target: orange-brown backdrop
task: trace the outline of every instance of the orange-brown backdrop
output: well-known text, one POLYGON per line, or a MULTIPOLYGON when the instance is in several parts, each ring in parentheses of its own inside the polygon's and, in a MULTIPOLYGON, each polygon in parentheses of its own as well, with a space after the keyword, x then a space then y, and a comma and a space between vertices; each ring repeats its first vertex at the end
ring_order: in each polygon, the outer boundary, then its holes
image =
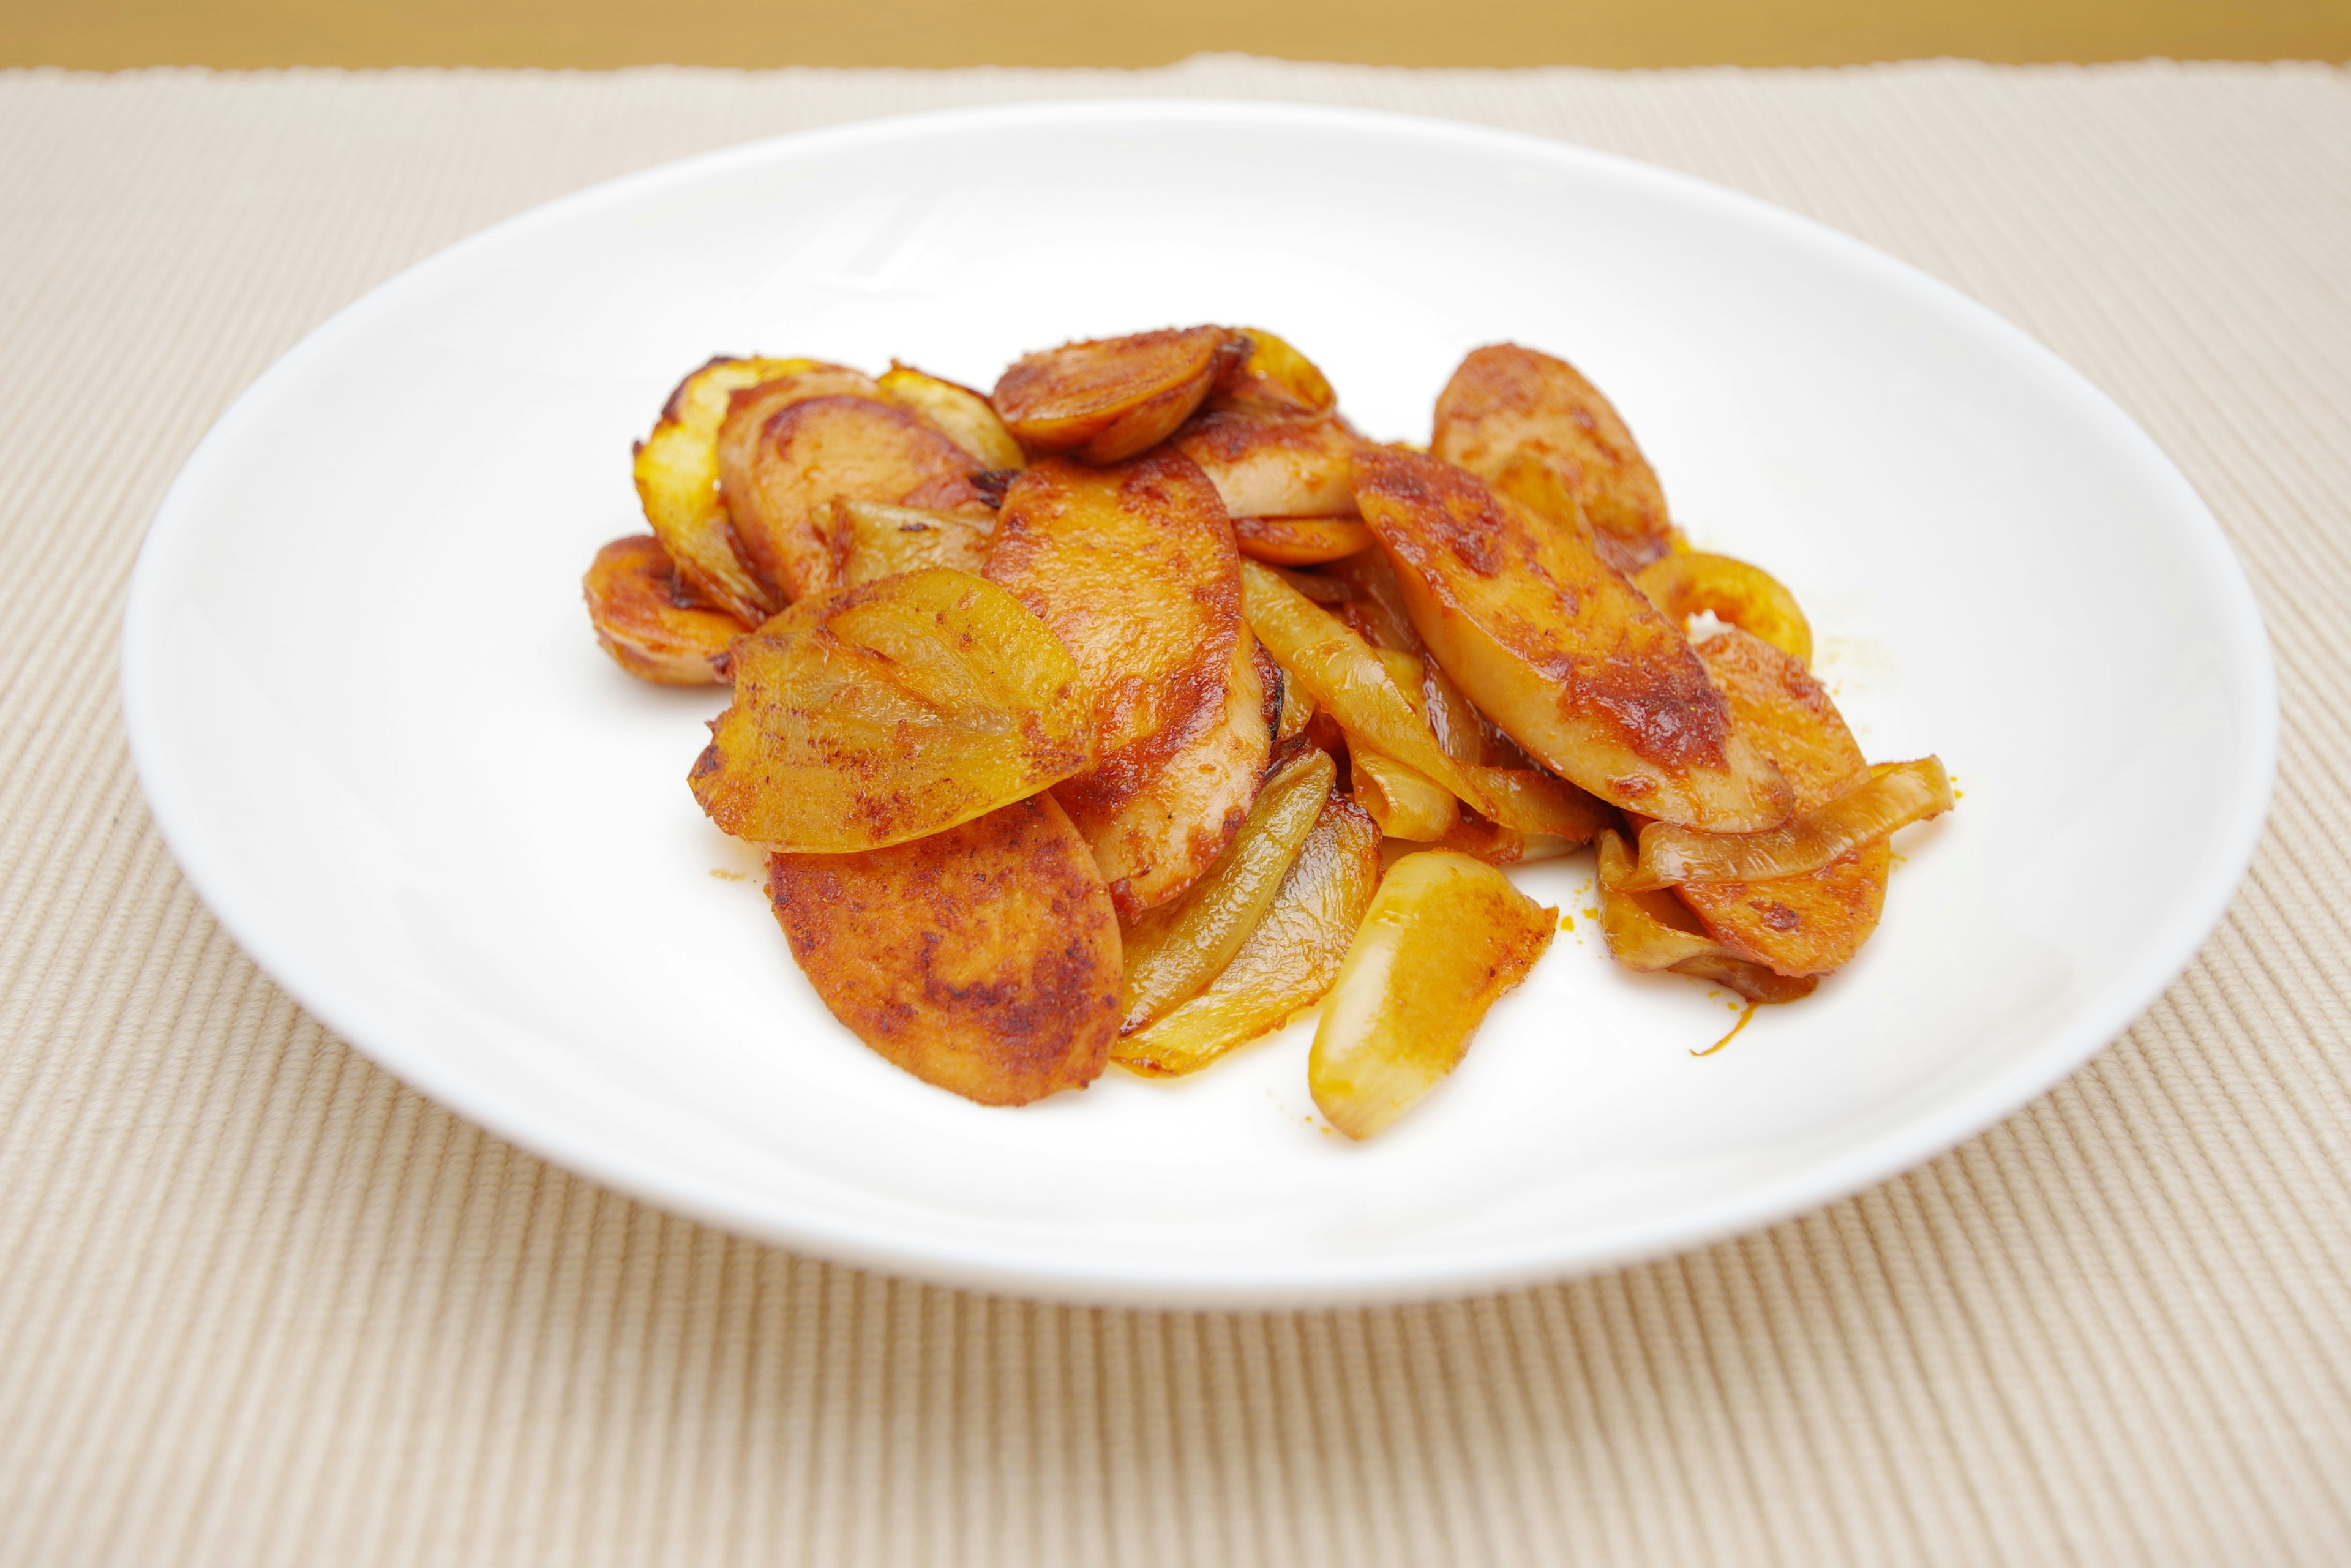
POLYGON ((1616 66, 1833 64, 1945 54, 2003 61, 2125 59, 2149 57, 2254 59, 2351 57, 2351 0, 2280 0, 2250 5, 2210 0, 1499 0, 1463 5, 1424 0, 1189 0, 1180 5, 1087 0, 0 0, 0 65, 53 64, 96 68, 172 63, 225 67, 438 65, 611 67, 652 62, 744 65, 1150 65, 1207 49, 1385 64, 1506 66, 1558 63, 1616 66))

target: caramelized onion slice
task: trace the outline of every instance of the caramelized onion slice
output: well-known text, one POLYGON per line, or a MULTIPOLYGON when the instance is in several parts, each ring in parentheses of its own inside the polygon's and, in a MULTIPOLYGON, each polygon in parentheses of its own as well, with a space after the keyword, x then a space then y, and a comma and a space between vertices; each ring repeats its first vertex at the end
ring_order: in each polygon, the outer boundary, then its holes
POLYGON ((1268 567, 1245 559, 1241 564, 1245 613, 1255 634, 1281 668, 1348 734, 1351 748, 1375 751, 1424 776, 1494 820, 1504 821, 1468 771, 1443 754, 1426 721, 1374 649, 1268 567))
POLYGON ((1074 661, 1047 626, 1003 588, 967 572, 931 568, 799 602, 734 644, 732 701, 688 778, 696 800, 722 831, 772 851, 824 854, 865 852, 936 833, 1034 794, 1076 773, 1090 759, 1090 700, 1074 661))
POLYGON ((1329 412, 1335 404, 1335 393, 1320 369, 1283 339, 1262 328, 1241 328, 1235 330, 1249 343, 1247 357, 1224 371, 1206 402, 1210 409, 1263 414, 1318 414, 1329 412))
POLYGON ((1585 843, 1612 819, 1609 807, 1576 786, 1539 769, 1463 765, 1462 771, 1476 785, 1481 799, 1472 803, 1497 824, 1523 833, 1549 835, 1576 843, 1585 843))
POLYGON ((633 477, 646 519, 674 559, 681 580, 705 601, 757 626, 778 607, 772 595, 751 574, 735 549, 719 489, 718 434, 734 392, 785 376, 831 368, 808 359, 719 358, 692 373, 674 391, 653 431, 633 450, 633 477))
POLYGON ((1811 873, 1858 847, 1953 808, 1949 780, 1938 757, 1872 767, 1870 779, 1823 807, 1801 816, 1781 828, 1752 834, 1708 834, 1658 821, 1641 830, 1638 863, 1623 883, 1627 890, 1657 889, 1686 882, 1759 882, 1811 873))
POLYGON ((1435 842, 1446 841, 1459 822, 1459 810, 1454 795, 1418 771, 1371 750, 1357 749, 1351 751, 1351 780, 1354 799, 1368 811, 1386 837, 1415 842, 1435 842))
POLYGON ((1319 1000, 1336 976, 1381 878, 1380 831, 1358 805, 1334 796, 1328 798, 1270 907, 1230 962, 1204 990, 1144 1029, 1119 1040, 1112 1048, 1112 1060, 1144 1075, 1171 1076, 1196 1071, 1230 1051, 1284 1025, 1294 1012, 1319 1000))
POLYGON ((878 379, 879 389, 991 470, 1017 470, 1026 466, 1025 455, 990 403, 980 392, 893 361, 891 370, 878 379))
POLYGON ((1635 585, 1678 625, 1691 616, 1704 612, 1729 624, 1737 626, 1807 664, 1813 643, 1809 625, 1791 591, 1758 567, 1727 556, 1698 551, 1665 555, 1641 570, 1634 578, 1635 585))
POLYGON ((1635 868, 1633 854, 1618 833, 1610 829, 1597 834, 1602 932, 1613 957, 1626 967, 1641 973, 1665 970, 1696 958, 1736 956, 1706 936, 1696 918, 1670 892, 1628 888, 1625 884, 1635 868))
POLYGON ((1142 915, 1123 935, 1127 1004, 1121 1032, 1139 1030, 1200 990, 1228 964, 1270 907, 1331 792, 1336 768, 1325 752, 1311 748, 1268 779, 1233 841, 1205 876, 1175 901, 1142 915))

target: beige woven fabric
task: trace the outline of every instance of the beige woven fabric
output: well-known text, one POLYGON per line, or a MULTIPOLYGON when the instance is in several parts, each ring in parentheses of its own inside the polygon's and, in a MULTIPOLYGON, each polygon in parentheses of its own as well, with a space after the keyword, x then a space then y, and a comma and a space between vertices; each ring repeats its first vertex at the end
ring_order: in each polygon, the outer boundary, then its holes
POLYGON ((1807 74, 1397 73, 1212 58, 1150 75, 627 72, 616 75, 0 76, 0 1564, 259 1564, 2325 1563, 2351 1556, 2351 1124, 2344 901, 2351 896, 2351 79, 2322 67, 2012 70, 1948 65, 1807 74), (1767 1233, 1625 1273, 1463 1304, 1302 1315, 1170 1315, 1038 1307, 869 1278, 742 1242, 621 1199, 509 1148, 406 1090, 324 1033, 250 967, 179 880, 141 804, 114 708, 114 636, 127 570, 163 486, 207 425, 277 353, 363 288, 483 224, 595 179, 728 141, 854 116, 975 100, 1133 91, 1300 97, 1446 114, 1583 141, 1694 172, 1817 215, 1942 275, 2039 334, 2141 419, 2209 497, 2250 569, 2276 639, 2286 728, 2273 826, 2244 892, 2195 968, 2120 1043, 2016 1119, 1909 1176, 1767 1233))

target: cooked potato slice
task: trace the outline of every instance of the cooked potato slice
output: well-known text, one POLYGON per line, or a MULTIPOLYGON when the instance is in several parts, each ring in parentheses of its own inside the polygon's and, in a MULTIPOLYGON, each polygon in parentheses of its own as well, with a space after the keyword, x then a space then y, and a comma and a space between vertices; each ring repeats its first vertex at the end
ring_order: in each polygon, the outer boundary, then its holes
POLYGON ((1340 559, 1372 549, 1375 541, 1359 519, 1273 517, 1236 517, 1233 521, 1239 551, 1254 559, 1282 565, 1311 565, 1340 559))
POLYGON ((1213 410, 1278 415, 1327 413, 1335 404, 1335 393, 1319 368, 1281 338, 1261 328, 1237 329, 1250 342, 1248 356, 1228 369, 1209 393, 1206 406, 1213 410))
POLYGON ((623 669, 652 683, 672 685, 717 685, 726 683, 727 656, 734 641, 751 631, 738 617, 695 603, 682 590, 671 557, 656 537, 643 534, 614 540, 601 548, 583 580, 583 591, 599 643, 623 669))
POLYGON ((1113 1045, 1112 1059, 1143 1074, 1175 1075, 1196 1071, 1226 1053, 1281 1026, 1294 1012, 1318 1000, 1334 979, 1381 877, 1380 831, 1357 805, 1338 797, 1325 797, 1318 818, 1286 873, 1271 905, 1230 961, 1204 991, 1179 1005, 1160 1020, 1113 1045))
POLYGON ((984 568, 992 525, 988 518, 836 497, 832 504, 832 538, 838 559, 837 577, 841 586, 855 586, 891 575, 928 567, 944 567, 977 573, 984 568))
POLYGON ((1719 832, 1750 832, 1778 826, 1792 810, 1790 787, 1739 727, 1682 632, 1614 570, 1571 541, 1531 527, 1519 508, 1460 468, 1417 455, 1374 447, 1357 459, 1357 490, 1365 517, 1391 566, 1416 632, 1478 708, 1544 767, 1607 801, 1650 815, 1719 832))
POLYGON ((877 1053, 925 1081, 986 1105, 1017 1105, 1089 1082, 1102 1072, 1117 1030, 1120 976, 1119 934, 1110 902, 1085 845, 1050 795, 1038 795, 914 841, 855 853, 772 855, 769 885, 774 912, 800 966, 833 1015, 877 1053))
POLYGON ((1459 852, 1430 851, 1405 855, 1387 870, 1331 990, 1310 1058, 1309 1086, 1318 1107, 1333 1126, 1353 1139, 1367 1138, 1391 1124, 1454 1069, 1491 1004, 1521 981, 1553 938, 1557 911, 1534 904, 1493 868, 1459 852))
POLYGON ((1172 444, 1200 465, 1234 517, 1352 517, 1356 512, 1353 488, 1353 460, 1365 443, 1337 417, 1281 419, 1223 413, 1201 414, 1175 434, 1172 444))
POLYGON ((1018 469, 1026 465, 1025 455, 988 401, 977 392, 894 361, 890 371, 878 380, 881 391, 955 442, 987 469, 1018 469))
POLYGON ((974 574, 935 569, 901 575, 795 605, 735 645, 733 700, 688 779, 696 799, 722 831, 775 852, 832 853, 864 851, 940 831, 1039 791, 1076 772, 1088 759, 1088 697, 1074 663, 1046 626, 1008 592, 974 574))
POLYGON ((1445 840, 1460 823, 1459 809, 1455 795, 1420 772, 1374 751, 1356 747, 1351 753, 1351 781, 1353 795, 1389 838, 1416 842, 1436 842, 1445 840))
POLYGON ((1665 555, 1640 570, 1634 579, 1636 587, 1677 624, 1703 612, 1752 634, 1808 665, 1813 643, 1807 621, 1789 590, 1758 568, 1728 556, 1691 551, 1665 555))
POLYGON ((1882 838, 1860 846, 1817 870, 1797 876, 1745 883, 1727 882, 1683 883, 1674 890, 1683 904, 1697 914, 1707 930, 1729 952, 1789 977, 1831 973, 1851 959, 1876 928, 1881 915, 1893 855, 1888 842, 1882 838))
POLYGON ((1029 451, 1069 454, 1099 465, 1121 461, 1157 444, 1192 415, 1221 373, 1250 352, 1250 340, 1221 327, 1204 326, 1185 329, 1164 329, 1113 339, 1078 342, 1025 356, 1006 371, 994 390, 993 404, 1014 436, 1029 451))
POLYGON ((988 504, 973 481, 982 468, 968 453, 904 409, 873 397, 834 393, 800 398, 805 386, 778 383, 739 396, 720 434, 721 486, 744 559, 784 601, 793 601, 834 587, 835 552, 831 533, 833 499, 844 497, 985 517, 988 504))
POLYGON ((1092 846, 1123 920, 1174 898, 1206 872, 1231 840, 1253 800, 1270 745, 1252 643, 1242 622, 1232 533, 1213 489, 1188 458, 1167 451, 1101 470, 1050 459, 1023 473, 1006 493, 985 571, 1041 617, 1073 656, 1092 695, 1095 762, 1059 789, 1056 794, 1092 846))
POLYGON ((1575 499, 1602 559, 1619 570, 1633 571, 1671 549, 1672 529, 1661 487, 1628 428, 1605 397, 1570 364, 1554 357, 1512 344, 1479 348, 1466 358, 1438 398, 1430 455, 1489 479, 1499 478, 1514 460, 1529 460, 1551 471, 1575 499))
POLYGON ((687 377, 673 392, 649 437, 634 447, 633 477, 647 520, 672 556, 683 581, 698 598, 754 625, 772 614, 781 602, 738 557, 719 489, 718 434, 734 392, 760 383, 811 371, 839 371, 807 359, 731 359, 716 358, 687 377))
POLYGON ((1227 965, 1264 915, 1329 795, 1336 772, 1330 757, 1311 748, 1269 777, 1233 841, 1212 869, 1180 897, 1144 914, 1123 934, 1127 1004, 1121 1032, 1139 1030, 1206 986, 1227 965))

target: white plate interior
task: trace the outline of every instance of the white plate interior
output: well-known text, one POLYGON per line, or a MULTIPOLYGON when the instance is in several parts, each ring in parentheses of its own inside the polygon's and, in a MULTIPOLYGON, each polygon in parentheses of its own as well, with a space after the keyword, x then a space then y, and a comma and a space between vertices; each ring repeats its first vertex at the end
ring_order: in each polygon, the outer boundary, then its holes
POLYGON ((2243 871, 2265 805, 2276 724, 2265 640, 2242 577, 2201 502, 2135 425, 2056 359, 1958 294, 1841 235, 1701 183, 1583 151, 1453 126, 1332 111, 1165 104, 1031 108, 882 122, 746 147, 601 187, 477 235, 360 301, 287 356, 220 423, 168 497, 139 567, 125 635, 125 710, 149 799, 194 884, 263 966, 350 1040, 428 1093, 564 1164, 670 1207, 833 1257, 952 1281, 1092 1300, 1252 1304, 1437 1294, 1573 1271, 1687 1246, 1827 1200, 1948 1147, 2056 1080, 2126 1025, 2191 955, 2243 871), (1271 325, 1321 362, 1368 433, 1425 440, 1433 396, 1468 347, 1510 339, 1569 356, 1616 401, 1696 542, 1759 561, 1795 590, 1822 639, 1818 664, 1874 759, 1939 752, 1965 795, 1954 817, 1905 835, 1882 930, 1858 960, 1802 1005, 1763 1011, 1728 1051, 1693 1058, 1735 1021, 1732 998, 1611 967, 1593 926, 1590 857, 1525 868, 1520 884, 1575 918, 1524 988, 1496 1009, 1457 1074, 1390 1134, 1357 1147, 1320 1126, 1305 1090, 1303 1027, 1174 1085, 1123 1076, 1017 1113, 972 1106, 891 1069, 829 1019, 766 911, 756 858, 705 824, 682 782, 722 695, 643 687, 604 661, 584 624, 576 582, 597 544, 641 527, 626 457, 677 377, 716 351, 814 354, 879 370, 893 355, 983 387, 1019 351, 1067 339, 1206 319, 1271 325))

